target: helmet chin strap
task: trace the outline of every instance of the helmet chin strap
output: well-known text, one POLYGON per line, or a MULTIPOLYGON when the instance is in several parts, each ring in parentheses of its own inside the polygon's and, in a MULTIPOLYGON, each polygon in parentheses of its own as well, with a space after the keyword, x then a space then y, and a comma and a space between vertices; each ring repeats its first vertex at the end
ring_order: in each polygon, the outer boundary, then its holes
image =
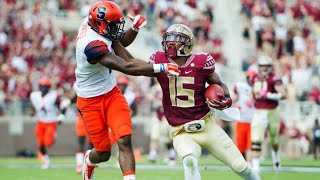
POLYGON ((187 54, 183 53, 182 54, 184 47, 184 45, 182 45, 177 52, 177 56, 189 56, 187 54))
POLYGON ((271 70, 266 70, 268 71, 260 71, 260 73, 263 77, 267 77, 271 72, 271 70))
POLYGON ((169 57, 182 56, 189 56, 187 55, 183 53, 182 53, 184 46, 183 44, 177 51, 175 47, 169 48, 167 49, 167 53, 169 57))

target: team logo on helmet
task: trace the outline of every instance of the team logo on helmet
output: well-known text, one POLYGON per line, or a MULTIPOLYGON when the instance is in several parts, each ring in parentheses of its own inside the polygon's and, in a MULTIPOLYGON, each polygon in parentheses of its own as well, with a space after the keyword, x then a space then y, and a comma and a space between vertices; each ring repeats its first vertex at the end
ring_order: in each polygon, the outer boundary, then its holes
POLYGON ((97 18, 101 19, 102 20, 106 19, 105 18, 107 8, 105 7, 99 7, 97 10, 97 18))

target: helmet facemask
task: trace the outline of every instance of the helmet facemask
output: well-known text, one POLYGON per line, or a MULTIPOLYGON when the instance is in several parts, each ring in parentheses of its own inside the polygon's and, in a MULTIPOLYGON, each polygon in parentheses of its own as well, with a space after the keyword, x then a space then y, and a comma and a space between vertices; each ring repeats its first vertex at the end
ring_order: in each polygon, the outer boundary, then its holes
POLYGON ((258 62, 258 66, 259 74, 265 77, 269 75, 273 70, 273 62, 271 57, 264 55, 263 55, 259 57, 258 62))
POLYGON ((273 69, 272 65, 259 65, 258 70, 259 70, 259 74, 265 77, 269 75, 272 71, 273 69))
POLYGON ((112 41, 117 41, 121 40, 124 35, 124 28, 125 20, 120 20, 122 21, 112 21, 107 24, 107 34, 106 34, 103 36, 111 40, 112 41))
POLYGON ((162 44, 165 54, 170 57, 181 56, 190 56, 192 52, 192 50, 194 43, 194 37, 192 32, 189 27, 183 24, 172 24, 166 31, 166 32, 163 36, 162 44), (169 42, 180 42, 181 44, 181 48, 180 46, 178 50, 177 47, 170 47, 168 46, 169 42))
POLYGON ((164 34, 162 43, 163 47, 163 51, 164 50, 166 55, 170 56, 168 57, 183 56, 189 56, 191 52, 192 46, 192 44, 190 39, 187 35, 180 33, 170 32, 164 34), (176 46, 169 47, 168 44, 168 42, 180 42, 181 44, 180 48, 176 50, 176 46))
POLYGON ((96 21, 95 23, 98 28, 94 29, 93 27, 93 29, 101 35, 112 41, 116 41, 114 42, 121 40, 124 35, 124 28, 125 20, 123 20, 119 21, 102 22, 96 21))

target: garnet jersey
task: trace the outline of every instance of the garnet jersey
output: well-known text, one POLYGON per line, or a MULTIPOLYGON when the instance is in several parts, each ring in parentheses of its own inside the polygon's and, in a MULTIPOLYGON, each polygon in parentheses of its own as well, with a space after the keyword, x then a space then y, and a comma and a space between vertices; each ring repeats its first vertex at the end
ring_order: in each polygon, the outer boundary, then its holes
POLYGON ((114 53, 112 47, 111 49, 112 42, 94 31, 91 28, 88 24, 88 18, 85 18, 79 30, 77 38, 76 49, 76 61, 77 65, 75 71, 76 79, 75 88, 77 96, 85 98, 95 97, 106 93, 112 90, 116 85, 116 79, 114 75, 111 70, 98 63, 93 63, 89 62, 89 58, 94 58, 102 56, 107 53, 114 53))
POLYGON ((257 75, 252 78, 254 103, 255 108, 260 109, 275 109, 278 105, 279 104, 278 101, 262 98, 259 97, 259 93, 260 91, 264 91, 272 93, 276 93, 275 86, 276 83, 282 83, 281 79, 275 76, 276 75, 272 73, 267 77, 262 77, 258 75, 257 75))
MULTIPOLYGON (((210 110, 205 101, 204 93, 205 89, 206 77, 214 72, 215 66, 215 62, 211 55, 204 53, 200 54, 195 54, 191 55, 183 66, 179 67, 181 71, 180 77, 168 76, 164 73, 157 73, 156 76, 158 81, 161 86, 163 93, 163 99, 162 101, 165 115, 170 125, 177 126, 194 120, 198 120, 205 116, 210 110)), ((150 58, 150 63, 175 63, 173 60, 165 56, 164 52, 155 52, 150 58)))

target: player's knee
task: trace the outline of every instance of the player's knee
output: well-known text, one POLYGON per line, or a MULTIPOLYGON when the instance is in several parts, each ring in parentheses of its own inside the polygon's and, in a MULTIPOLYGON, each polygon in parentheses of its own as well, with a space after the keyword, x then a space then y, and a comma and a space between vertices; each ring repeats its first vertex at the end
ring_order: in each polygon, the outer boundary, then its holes
POLYGON ((120 151, 124 150, 128 150, 132 149, 132 147, 131 136, 129 135, 125 136, 124 136, 120 138, 119 139, 117 142, 120 151))
POLYGON ((235 172, 241 172, 248 166, 247 163, 243 157, 242 156, 237 158, 232 162, 231 167, 235 172))
POLYGON ((51 139, 47 139, 44 141, 44 145, 47 147, 51 147, 54 143, 54 138, 49 138, 51 139))
POLYGON ((99 160, 99 162, 104 162, 109 160, 111 156, 111 152, 109 149, 108 151, 102 152, 97 152, 99 160))
POLYGON ((260 178, 258 174, 250 169, 251 168, 247 167, 242 171, 240 172, 235 172, 244 179, 247 180, 260 180, 260 178))
POLYGON ((193 155, 190 154, 190 155, 185 156, 183 159, 183 164, 185 168, 191 168, 196 167, 198 166, 198 162, 197 158, 193 155))
POLYGON ((260 152, 261 150, 261 142, 255 141, 253 141, 252 144, 251 150, 253 151, 260 152))

